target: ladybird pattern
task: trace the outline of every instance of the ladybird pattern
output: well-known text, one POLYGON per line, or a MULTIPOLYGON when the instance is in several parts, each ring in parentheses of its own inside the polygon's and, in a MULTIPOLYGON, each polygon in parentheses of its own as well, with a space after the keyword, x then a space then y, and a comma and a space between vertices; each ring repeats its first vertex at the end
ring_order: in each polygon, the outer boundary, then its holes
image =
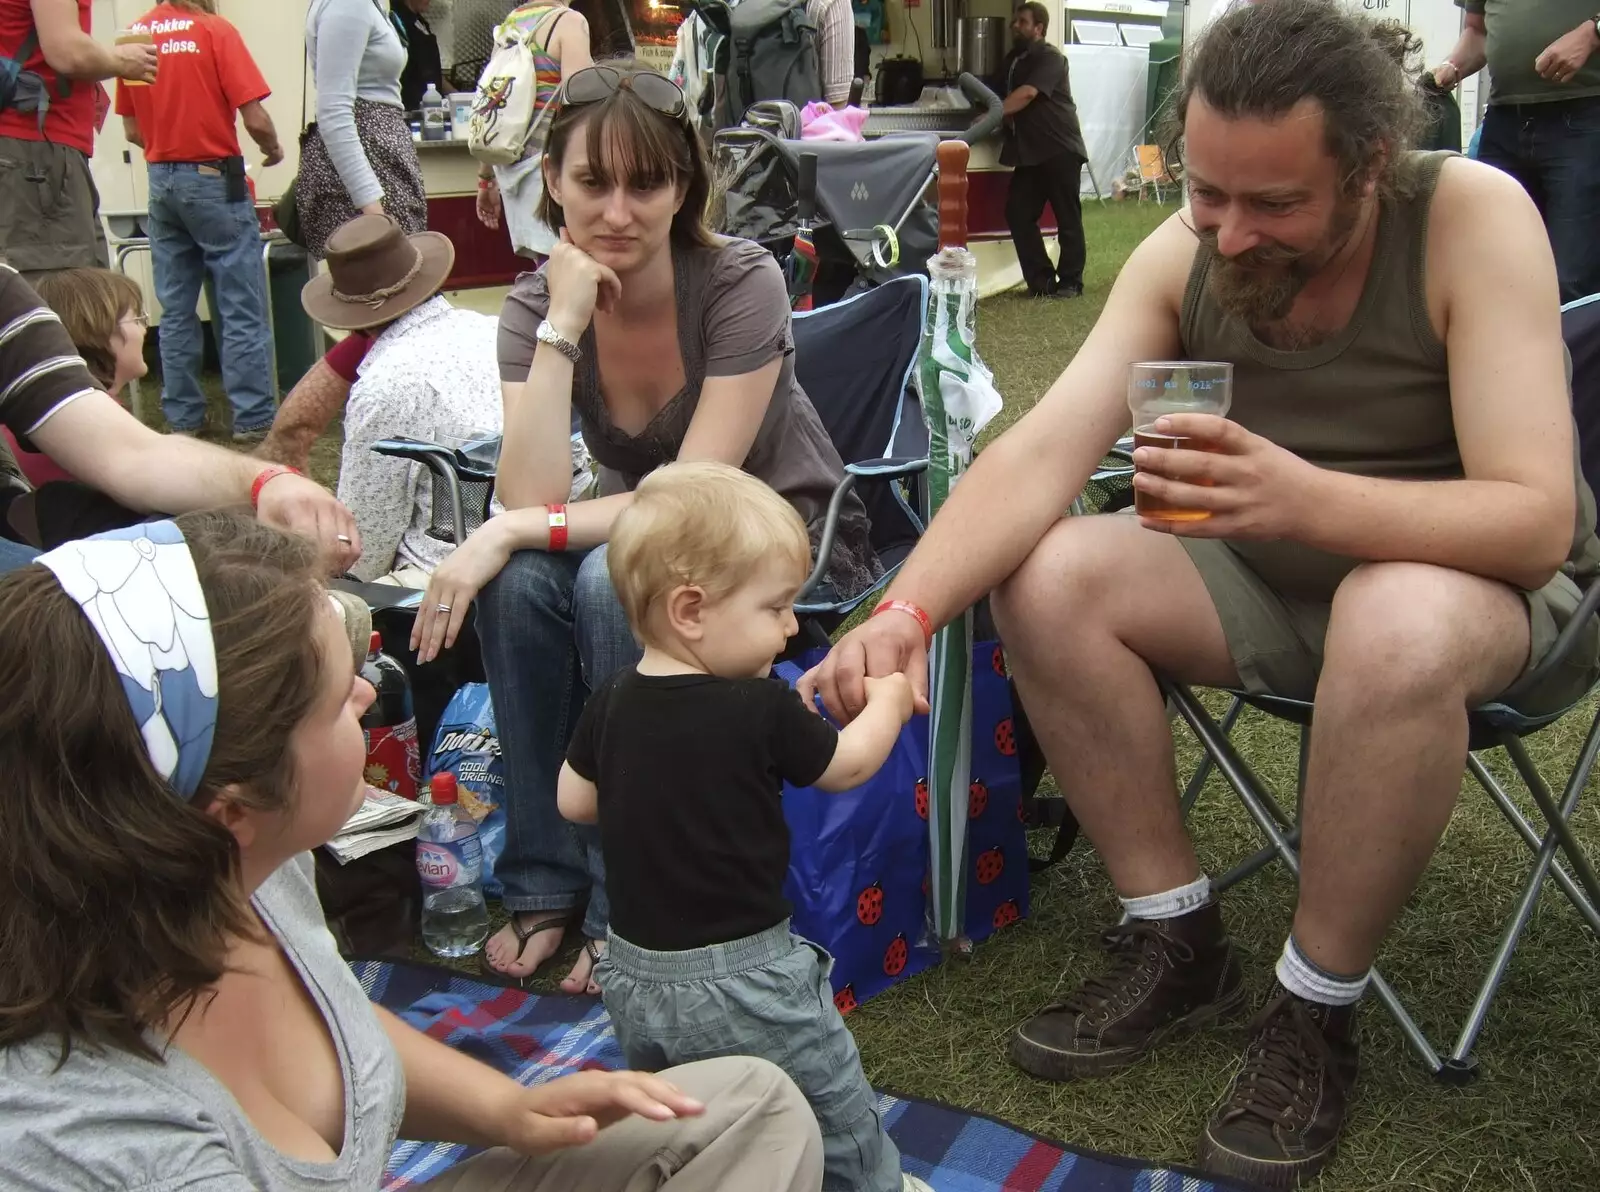
POLYGON ((1017 747, 1014 724, 1012 717, 1006 717, 998 723, 994 731, 994 740, 996 748, 1000 754, 1006 757, 1016 756, 1017 747))
POLYGON ((976 819, 983 815, 988 806, 989 798, 989 792, 986 783, 980 779, 971 782, 969 788, 969 819, 976 819))
POLYGON ((991 658, 991 665, 994 673, 1002 678, 1006 678, 1006 664, 1002 646, 996 645, 993 650, 991 658))
POLYGON ((884 892, 880 884, 876 883, 859 893, 856 904, 856 913, 858 921, 865 926, 874 926, 882 919, 884 911, 884 892))
POLYGON ((1020 907, 1015 899, 1004 901, 995 911, 993 917, 993 925, 996 930, 1002 929, 1019 921, 1021 917, 1020 907))
POLYGON ((847 1015, 857 1008, 858 1003, 853 985, 847 985, 834 994, 834 1004, 841 1015, 847 1015))
POLYGON ((903 933, 892 941, 885 952, 883 963, 883 972, 890 977, 897 977, 904 971, 909 960, 909 946, 903 933))
POLYGON ((975 874, 977 882, 981 885, 990 885, 1002 876, 1005 866, 1004 853, 998 846, 980 853, 975 860, 975 874))
POLYGON ((915 785, 915 809, 919 818, 926 821, 929 817, 930 805, 930 792, 927 778, 919 778, 915 785))

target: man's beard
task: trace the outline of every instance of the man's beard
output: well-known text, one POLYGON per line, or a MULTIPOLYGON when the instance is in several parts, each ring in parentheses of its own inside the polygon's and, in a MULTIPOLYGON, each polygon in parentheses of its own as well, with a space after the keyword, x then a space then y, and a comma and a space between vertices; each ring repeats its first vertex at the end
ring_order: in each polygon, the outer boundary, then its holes
POLYGON ((1219 252, 1217 231, 1196 231, 1203 252, 1209 255, 1208 286, 1211 296, 1223 309, 1254 328, 1278 322, 1288 316, 1298 295, 1312 278, 1344 249, 1360 215, 1359 202, 1341 202, 1334 212, 1323 244, 1303 250, 1276 243, 1263 244, 1230 258, 1219 252))

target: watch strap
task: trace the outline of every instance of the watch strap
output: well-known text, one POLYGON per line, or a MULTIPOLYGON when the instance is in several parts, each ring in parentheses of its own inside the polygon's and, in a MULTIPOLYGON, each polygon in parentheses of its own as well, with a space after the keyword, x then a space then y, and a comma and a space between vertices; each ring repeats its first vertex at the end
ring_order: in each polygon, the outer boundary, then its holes
POLYGON ((578 345, 568 338, 547 319, 540 323, 536 333, 536 339, 540 342, 550 345, 575 364, 581 359, 581 350, 578 345))

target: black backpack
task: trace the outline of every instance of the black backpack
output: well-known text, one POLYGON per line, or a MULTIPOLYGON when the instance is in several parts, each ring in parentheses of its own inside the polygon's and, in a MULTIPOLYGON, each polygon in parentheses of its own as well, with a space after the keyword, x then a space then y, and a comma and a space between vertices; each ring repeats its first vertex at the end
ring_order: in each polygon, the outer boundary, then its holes
POLYGON ((805 0, 744 0, 732 8, 721 0, 696 0, 695 9, 713 32, 710 42, 715 87, 708 119, 711 132, 741 124, 750 105, 762 100, 787 100, 798 107, 823 98, 817 29, 807 13, 805 0))

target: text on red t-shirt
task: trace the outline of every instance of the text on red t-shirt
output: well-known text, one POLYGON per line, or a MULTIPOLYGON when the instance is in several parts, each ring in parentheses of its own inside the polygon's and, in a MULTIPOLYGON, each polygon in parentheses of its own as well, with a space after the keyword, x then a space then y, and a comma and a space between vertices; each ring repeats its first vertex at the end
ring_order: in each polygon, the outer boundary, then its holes
POLYGON ((160 57, 156 82, 146 87, 117 83, 116 113, 136 118, 149 162, 207 162, 240 155, 235 112, 245 104, 266 98, 271 91, 235 27, 223 18, 162 3, 130 28, 151 33, 160 57))

